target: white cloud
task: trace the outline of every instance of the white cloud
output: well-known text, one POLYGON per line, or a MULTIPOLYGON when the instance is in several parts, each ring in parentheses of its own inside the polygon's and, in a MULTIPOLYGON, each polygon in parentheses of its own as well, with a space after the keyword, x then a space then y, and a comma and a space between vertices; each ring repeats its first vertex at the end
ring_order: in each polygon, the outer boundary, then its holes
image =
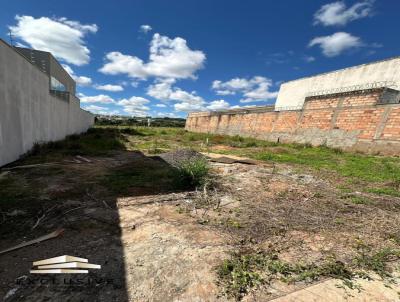
POLYGON ((90 105, 88 106, 84 106, 83 109, 93 112, 106 111, 108 110, 108 108, 100 106, 94 105, 90 105))
POLYGON ((110 52, 105 57, 108 62, 101 68, 100 67, 99 71, 105 74, 115 75, 120 74, 127 74, 132 77, 142 78, 146 78, 146 73, 144 70, 144 64, 142 60, 136 57, 128 55, 125 55, 119 52, 110 52))
POLYGON ((178 115, 172 112, 159 112, 155 114, 157 115, 155 116, 162 117, 167 117, 174 118, 178 118, 178 115))
POLYGON ((167 101, 171 100, 170 96, 172 92, 171 86, 175 83, 175 79, 157 79, 154 84, 150 85, 147 89, 147 95, 148 95, 162 101, 167 101))
POLYGON ((20 42, 16 42, 16 44, 14 44, 18 47, 27 48, 29 48, 29 46, 25 44, 20 42))
POLYGON ((159 100, 166 101, 177 101, 193 103, 202 104, 205 102, 195 91, 188 92, 176 87, 172 87, 176 80, 170 79, 162 79, 164 80, 158 79, 156 83, 149 86, 147 90, 147 94, 159 100))
POLYGON ((271 85, 272 85, 272 81, 268 79, 261 77, 255 77, 253 82, 257 83, 254 88, 245 92, 243 95, 245 98, 239 101, 245 103, 259 101, 263 101, 276 98, 278 94, 278 91, 274 92, 270 92, 269 90, 271 85))
POLYGON ((210 103, 207 107, 207 109, 212 110, 225 110, 230 108, 230 104, 224 100, 217 100, 210 102, 210 103))
POLYGON ((311 56, 307 56, 307 55, 303 57, 304 61, 308 62, 309 63, 314 62, 316 60, 315 57, 311 56))
POLYGON ((98 90, 102 90, 114 92, 119 92, 124 90, 124 89, 121 85, 117 85, 107 84, 105 85, 97 85, 94 87, 98 90))
POLYGON ((120 114, 118 110, 110 110, 110 108, 99 106, 94 105, 91 105, 83 107, 83 109, 87 110, 95 114, 108 115, 116 115, 120 114))
MULTIPOLYGON (((216 100, 209 103, 208 106, 206 101, 194 91, 190 92, 181 89, 177 87, 172 87, 176 80, 172 79, 158 79, 154 84, 149 86, 147 92, 148 95, 153 97, 162 101, 171 101, 175 102, 174 107, 175 111, 185 112, 189 112, 209 110, 220 110, 227 109, 231 106, 229 103, 223 100, 216 100)), ((162 104, 157 104, 156 107, 167 107, 166 105, 162 104)))
POLYGON ((205 109, 204 105, 206 103, 202 97, 198 96, 196 91, 188 92, 176 87, 171 87, 175 83, 175 79, 158 79, 155 84, 149 86, 147 90, 147 94, 159 100, 164 101, 172 101, 181 102, 174 104, 175 111, 179 111, 188 112, 204 110, 205 109))
POLYGON ((180 103, 176 103, 174 106, 174 107, 176 111, 187 112, 187 113, 191 112, 204 111, 205 109, 202 105, 198 104, 195 104, 184 102, 180 103))
POLYGON ((248 89, 251 85, 249 81, 249 80, 242 78, 235 78, 225 82, 224 82, 217 80, 213 81, 212 85, 212 89, 216 90, 217 95, 229 95, 234 94, 238 91, 244 90, 248 89))
POLYGON ((80 99, 81 103, 99 103, 108 104, 115 103, 115 100, 109 96, 107 95, 99 94, 101 95, 91 96, 86 96, 83 94, 78 94, 78 95, 80 99))
POLYGON ((314 18, 314 24, 321 24, 325 26, 329 26, 336 25, 343 26, 352 21, 369 16, 372 12, 373 0, 367 0, 356 3, 348 9, 343 1, 334 2, 329 4, 324 5, 315 13, 314 18))
POLYGON ((242 106, 236 105, 229 108, 232 109, 240 109, 245 108, 243 109, 248 108, 253 108, 258 106, 254 105, 250 105, 242 106))
POLYGON ((185 102, 193 104, 197 104, 200 105, 204 103, 204 102, 203 98, 197 95, 195 91, 189 92, 183 90, 179 88, 174 88, 174 89, 170 95, 170 99, 173 100, 185 102))
POLYGON ((75 76, 77 77, 73 77, 73 78, 78 85, 81 86, 88 86, 92 84, 92 79, 88 77, 84 76, 75 76))
POLYGON ((269 100, 277 97, 278 92, 269 91, 273 83, 270 79, 263 77, 259 76, 255 76, 251 79, 241 78, 235 78, 228 81, 224 82, 217 80, 212 82, 212 89, 216 91, 216 94, 221 95, 233 95, 237 93, 242 94, 243 98, 239 101, 244 103, 269 100))
POLYGON ((156 104, 155 106, 160 108, 164 108, 168 107, 164 104, 158 103, 160 104, 156 104))
POLYGON ((151 31, 152 29, 153 28, 149 25, 141 25, 140 28, 140 32, 142 32, 146 34, 147 33, 151 31))
POLYGON ((223 96, 230 95, 234 95, 236 92, 232 90, 219 90, 215 93, 218 95, 223 96))
POLYGON ((138 97, 134 96, 128 99, 123 99, 117 102, 117 105, 123 106, 123 111, 135 116, 139 116, 144 117, 142 116, 147 116, 150 109, 149 107, 145 106, 146 104, 150 103, 150 101, 142 97, 138 97))
POLYGON ((89 33, 96 33, 98 29, 97 24, 92 24, 86 25, 82 24, 77 21, 72 21, 65 18, 61 18, 57 19, 53 18, 41 17, 37 19, 31 16, 16 16, 17 25, 8 27, 16 38, 20 39, 35 49, 51 52, 57 58, 78 66, 88 64, 90 60, 90 51, 85 44, 84 37, 89 33))
MULTIPOLYGON (((86 96, 81 93, 77 95, 81 98, 81 103, 93 103, 114 104, 117 106, 121 106, 123 111, 131 115, 138 116, 147 116, 147 112, 151 109, 145 105, 151 102, 143 97, 138 97, 134 96, 128 99, 123 99, 116 101, 110 97, 106 95, 86 96)), ((82 107, 85 109, 93 112, 99 114, 111 115, 119 114, 119 110, 111 110, 106 107, 95 105, 89 105, 82 107)))
POLYGON ((108 53, 105 58, 107 62, 98 70, 105 74, 117 75, 118 74, 125 74, 133 78, 145 79, 149 77, 176 78, 174 79, 192 78, 196 78, 195 72, 203 67, 204 62, 206 58, 205 54, 201 51, 197 50, 191 50, 187 45, 187 41, 179 37, 172 39, 155 33, 150 44, 150 52, 149 61, 146 63, 136 56, 126 55, 116 51, 108 53))
POLYGON ((76 75, 71 67, 65 64, 62 64, 62 66, 73 79, 79 86, 90 86, 92 83, 92 79, 88 77, 84 76, 78 76, 76 75))
POLYGON ((353 48, 357 48, 363 46, 363 43, 359 37, 352 36, 351 34, 344 32, 338 32, 329 36, 317 37, 311 40, 309 44, 309 48, 318 44, 322 50, 323 54, 328 57, 333 57, 339 55, 343 52, 349 49, 353 48))
POLYGON ((125 105, 134 106, 142 106, 146 104, 150 103, 150 101, 142 97, 138 97, 134 96, 128 99, 123 99, 117 102, 118 105, 127 106, 125 105))

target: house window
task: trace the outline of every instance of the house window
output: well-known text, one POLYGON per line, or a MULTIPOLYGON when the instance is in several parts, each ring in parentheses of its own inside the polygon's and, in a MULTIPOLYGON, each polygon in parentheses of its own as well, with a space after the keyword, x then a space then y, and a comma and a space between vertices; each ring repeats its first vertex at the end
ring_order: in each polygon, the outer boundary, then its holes
POLYGON ((51 90, 62 91, 66 91, 66 88, 64 84, 63 84, 55 78, 53 77, 51 77, 50 91, 51 90))

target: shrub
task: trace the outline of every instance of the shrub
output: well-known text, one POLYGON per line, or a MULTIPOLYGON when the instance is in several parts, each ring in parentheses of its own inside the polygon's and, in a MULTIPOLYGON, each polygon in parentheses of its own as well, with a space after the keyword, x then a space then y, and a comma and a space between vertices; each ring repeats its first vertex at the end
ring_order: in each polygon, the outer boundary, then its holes
POLYGON ((367 192, 373 193, 381 195, 389 195, 393 196, 400 197, 400 191, 390 188, 370 188, 372 189, 367 189, 367 192))
POLYGON ((121 130, 120 128, 120 132, 123 134, 132 135, 142 136, 144 136, 146 135, 141 132, 135 129, 131 128, 123 128, 121 130))
POLYGON ((269 161, 274 159, 274 155, 272 153, 266 152, 264 153, 257 154, 259 155, 256 158, 260 160, 269 161))
POLYGON ((220 284, 224 285, 225 289, 225 294, 239 301, 253 288, 269 282, 274 279, 287 283, 304 282, 311 282, 326 277, 330 277, 342 280, 347 287, 354 288, 358 287, 351 279, 357 275, 362 275, 357 271, 353 271, 351 266, 337 260, 332 256, 326 258, 321 264, 311 263, 307 264, 302 262, 290 263, 279 259, 277 255, 273 254, 256 253, 242 254, 236 253, 229 259, 224 260, 217 268, 217 274, 220 284))
POLYGON ((203 185, 206 183, 209 172, 209 166, 207 160, 203 158, 194 158, 181 162, 178 168, 178 175, 180 179, 180 183, 186 186, 194 187, 198 187, 203 185))
POLYGON ((222 264, 217 267, 217 274, 221 282, 225 284, 225 291, 228 296, 235 298, 235 300, 240 300, 244 295, 248 293, 249 289, 263 283, 263 279, 257 270, 258 268, 263 266, 264 259, 258 255, 235 255, 230 259, 224 260, 222 264))
POLYGON ((213 144, 223 144, 226 139, 227 138, 222 135, 217 135, 219 134, 211 136, 211 138, 210 139, 213 144))
POLYGON ((197 140, 197 136, 192 134, 190 134, 187 136, 187 140, 193 142, 191 141, 196 141, 197 140))

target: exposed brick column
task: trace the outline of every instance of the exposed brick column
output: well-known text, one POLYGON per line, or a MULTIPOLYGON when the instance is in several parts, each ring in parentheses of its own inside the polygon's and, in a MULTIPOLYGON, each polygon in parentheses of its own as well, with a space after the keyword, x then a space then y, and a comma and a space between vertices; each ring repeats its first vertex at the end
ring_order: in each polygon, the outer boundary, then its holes
POLYGON ((390 106, 386 107, 382 115, 375 132, 374 139, 379 139, 381 136, 388 120, 392 107, 388 107, 390 106))
POLYGON ((294 132, 296 132, 300 127, 301 129, 301 123, 302 125, 305 109, 303 104, 303 107, 298 116, 298 117, 295 130, 294 132))
POLYGON ((336 125, 337 118, 341 109, 343 105, 344 99, 344 97, 341 97, 335 109, 334 110, 332 117, 330 129, 335 129, 336 125))

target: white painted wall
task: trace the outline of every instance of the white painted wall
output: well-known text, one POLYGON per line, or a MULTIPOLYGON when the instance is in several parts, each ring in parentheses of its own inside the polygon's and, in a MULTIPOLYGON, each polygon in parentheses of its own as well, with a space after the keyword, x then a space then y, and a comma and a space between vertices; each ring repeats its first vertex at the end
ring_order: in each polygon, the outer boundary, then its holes
POLYGON ((35 142, 44 142, 60 140, 71 134, 83 133, 94 123, 94 116, 90 113, 81 109, 78 98, 72 97, 69 102, 49 95, 49 80, 47 75, 29 62, 21 55, 16 52, 4 41, 0 40, 0 166, 18 159, 23 154, 30 150, 35 142))
POLYGON ((325 90, 364 84, 375 82, 390 81, 394 82, 397 86, 392 88, 400 90, 400 57, 357 66, 339 70, 310 77, 300 79, 284 83, 281 85, 275 106, 278 111, 281 106, 283 111, 287 107, 299 107, 303 106, 305 98, 310 92, 325 90))

